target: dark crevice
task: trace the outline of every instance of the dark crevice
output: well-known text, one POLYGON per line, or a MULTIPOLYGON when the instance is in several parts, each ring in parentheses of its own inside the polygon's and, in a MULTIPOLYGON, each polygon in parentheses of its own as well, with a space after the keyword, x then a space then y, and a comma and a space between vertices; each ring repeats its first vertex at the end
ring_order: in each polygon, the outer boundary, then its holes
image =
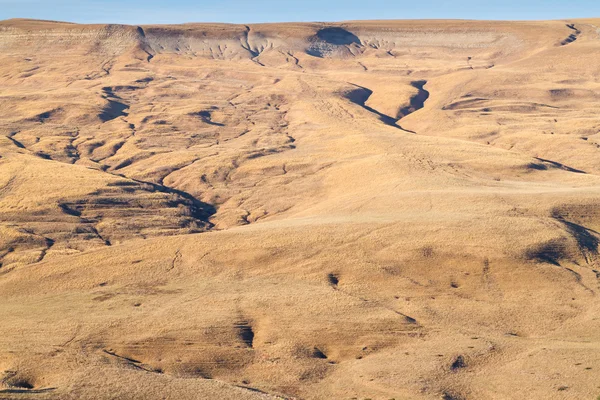
POLYGON ((397 118, 399 120, 423 108, 425 103, 429 99, 430 93, 423 88, 427 84, 427 80, 412 81, 411 84, 414 88, 418 89, 418 93, 410 98, 409 105, 400 109, 397 118))
POLYGON ((315 347, 313 350, 312 355, 313 358, 322 359, 326 359, 328 358, 324 352, 319 349, 320 348, 315 347))
MULTIPOLYGON (((561 163, 554 161, 537 157, 534 158, 544 163, 546 163, 550 164, 555 167, 569 172, 577 173, 586 174, 586 172, 581 170, 569 167, 561 163)), ((537 166, 541 167, 541 168, 534 168, 537 169, 548 169, 542 167, 546 166, 541 166, 538 164, 530 164, 537 166)))
POLYGON ((139 370, 146 371, 146 372, 162 374, 163 371, 160 369, 154 369, 144 365, 142 362, 128 357, 123 356, 111 351, 105 349, 102 351, 106 354, 126 362, 125 363, 129 366, 139 370))
POLYGON ((48 251, 54 246, 55 242, 53 239, 45 237, 44 239, 46 243, 46 248, 41 252, 37 262, 39 262, 43 261, 46 256, 48 251))
POLYGON ((173 269, 177 266, 180 261, 182 257, 181 251, 178 249, 175 253, 175 254, 168 269, 168 271, 174 270, 173 269))
POLYGON ((598 255, 598 248, 600 244, 600 239, 596 236, 599 233, 595 231, 577 223, 569 221, 565 218, 565 214, 569 213, 557 208, 552 211, 551 217, 563 224, 567 231, 577 242, 578 246, 583 253, 589 253, 594 255, 598 255))
POLYGON ((82 212, 72 207, 68 204, 64 203, 58 203, 60 209, 61 207, 62 212, 68 215, 76 217, 81 217, 82 212))
POLYGON ((337 288, 339 282, 339 278, 336 274, 330 273, 327 277, 329 284, 334 287, 337 288))
POLYGON ((455 371, 466 367, 467 365, 465 360, 463 356, 461 355, 459 355, 454 361, 451 365, 451 370, 455 371))
POLYGON ((525 167, 528 169, 536 170, 540 171, 544 171, 548 170, 548 167, 546 165, 538 163, 530 163, 525 167))
POLYGON ((373 93, 373 91, 367 88, 356 85, 358 89, 352 90, 346 94, 346 98, 352 102, 362 107, 368 111, 378 116, 381 121, 387 125, 394 127, 403 131, 415 134, 416 132, 406 129, 399 125, 398 121, 410 114, 414 113, 424 107, 424 105, 430 94, 423 86, 428 82, 424 80, 414 81, 410 85, 418 89, 418 93, 411 97, 409 101, 409 105, 401 109, 396 117, 396 118, 382 113, 365 104, 373 93))
POLYGON ((127 116, 129 115, 125 110, 129 109, 129 106, 123 103, 113 100, 107 99, 108 105, 104 107, 102 111, 98 116, 102 122, 107 122, 113 120, 122 116, 127 116))
MULTIPOLYGON (((545 262, 562 268, 573 275, 578 284, 588 291, 593 292, 589 287, 584 284, 581 274, 570 268, 561 266, 561 260, 569 260, 569 254, 566 242, 568 238, 561 238, 548 241, 530 249, 526 253, 527 258, 541 262, 545 262)), ((598 254, 598 248, 600 241, 596 235, 596 232, 576 223, 565 220, 561 214, 559 209, 552 211, 552 217, 563 225, 565 229, 576 242, 579 250, 586 263, 590 265, 598 254)), ((576 261, 572 260, 571 261, 578 265, 576 261)))
POLYGON ((370 112, 378 116, 381 121, 387 125, 392 126, 396 128, 401 129, 396 123, 396 119, 388 115, 382 113, 365 104, 370 97, 373 93, 373 91, 367 88, 356 86, 359 88, 351 91, 346 94, 346 98, 353 103, 358 105, 370 112))
POLYGON ((575 24, 566 24, 567 28, 568 28, 574 31, 574 32, 561 42, 561 46, 567 45, 576 41, 581 33, 581 31, 575 27, 575 24))
POLYGON ((102 241, 103 241, 106 246, 110 246, 112 245, 111 241, 105 238, 101 235, 97 229, 97 228, 92 226, 91 228, 92 232, 96 235, 96 237, 102 241))
POLYGON ((402 313, 398 312, 395 312, 399 315, 403 316, 408 323, 413 324, 418 324, 417 320, 414 318, 402 313))
POLYGON ((597 254, 600 242, 598 238, 590 232, 590 230, 581 225, 561 219, 559 219, 565 226, 568 232, 574 237, 578 244, 581 249, 594 254, 597 254))
POLYGON ((191 115, 199 117, 203 122, 208 124, 210 125, 222 127, 225 126, 224 124, 212 121, 212 114, 209 110, 204 110, 196 113, 192 113, 191 115))
POLYGON ((131 358, 127 357, 116 354, 115 352, 104 349, 103 352, 114 357, 116 357, 129 362, 138 364, 142 362, 131 358))
POLYGON ((6 136, 13 144, 19 148, 24 149, 25 149, 25 146, 23 144, 12 137, 10 136, 6 136))
POLYGON ((4 371, 4 376, 0 380, 0 384, 10 387, 4 390, 0 390, 0 393, 42 393, 46 391, 54 390, 54 388, 50 388, 34 390, 35 386, 34 382, 29 378, 20 374, 18 371, 4 371))
POLYGON ((116 171, 125 168, 129 166, 133 163, 133 161, 132 159, 129 159, 125 160, 113 167, 113 171, 116 171))
POLYGON ((255 335, 252 327, 248 321, 241 321, 237 323, 236 322, 235 327, 238 331, 239 338, 248 348, 253 348, 254 337, 255 335))
POLYGON ((124 103, 117 100, 121 100, 121 98, 115 94, 112 87, 105 87, 102 89, 104 93, 103 98, 107 100, 108 104, 104 107, 102 111, 98 116, 102 122, 107 122, 115 119, 122 116, 126 116, 130 115, 125 111, 131 107, 124 103))
MULTIPOLYGON (((239 388, 248 390, 252 392, 258 393, 266 395, 270 395, 270 394, 264 391, 257 388, 241 385, 234 385, 234 386, 239 388)), ((279 397, 278 395, 277 397, 279 397)))
POLYGON ((252 58, 256 58, 261 54, 250 47, 249 40, 249 35, 251 31, 250 27, 246 25, 245 27, 244 38, 244 42, 246 43, 242 43, 242 48, 243 48, 251 54, 252 58))
POLYGON ((456 394, 451 393, 447 392, 444 392, 442 396, 442 399, 445 400, 464 400, 464 398, 456 394))
POLYGON ((548 263, 557 266, 561 267, 560 261, 567 257, 567 249, 564 240, 555 239, 535 246, 525 251, 525 258, 529 260, 548 263))
POLYGON ((35 152, 34 155, 45 160, 53 160, 51 156, 45 153, 41 152, 35 152))
POLYGON ((21 388, 19 389, 6 389, 0 390, 0 393, 15 394, 41 394, 49 392, 56 390, 56 388, 31 389, 21 388))
POLYGON ((42 123, 46 122, 46 120, 50 119, 54 114, 60 111, 60 107, 59 109, 57 109, 41 113, 36 116, 36 118, 38 121, 38 122, 42 123))
POLYGON ((16 388, 25 389, 32 389, 35 387, 30 382, 24 379, 22 379, 12 382, 11 381, 11 386, 16 388))
POLYGON ((148 47, 152 50, 148 43, 146 39, 146 35, 144 29, 138 25, 137 30, 138 34, 140 35, 141 41, 142 42, 140 47, 147 55, 147 62, 150 62, 154 56, 153 54, 148 51, 148 47))

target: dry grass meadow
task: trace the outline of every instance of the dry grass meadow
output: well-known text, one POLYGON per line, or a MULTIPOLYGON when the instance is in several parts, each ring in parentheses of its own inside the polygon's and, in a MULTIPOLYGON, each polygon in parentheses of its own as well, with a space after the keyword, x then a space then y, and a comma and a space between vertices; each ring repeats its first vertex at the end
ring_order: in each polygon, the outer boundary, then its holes
POLYGON ((309 23, 251 25, 195 24, 164 26, 80 25, 45 21, 9 20, 0 22, 0 399, 379 399, 414 400, 595 399, 600 393, 600 30, 600 20, 529 22, 420 21, 362 21, 331 24, 309 23))

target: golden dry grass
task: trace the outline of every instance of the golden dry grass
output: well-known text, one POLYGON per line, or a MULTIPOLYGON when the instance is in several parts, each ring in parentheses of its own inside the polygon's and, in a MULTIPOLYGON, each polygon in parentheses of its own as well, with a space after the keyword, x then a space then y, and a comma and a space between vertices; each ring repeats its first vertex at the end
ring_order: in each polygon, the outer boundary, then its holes
POLYGON ((361 21, 332 24, 122 26, 12 20, 0 22, 0 378, 0 399, 218 399, 292 398, 305 399, 593 399, 600 393, 599 290, 600 121, 600 20, 530 22, 416 21, 361 21))

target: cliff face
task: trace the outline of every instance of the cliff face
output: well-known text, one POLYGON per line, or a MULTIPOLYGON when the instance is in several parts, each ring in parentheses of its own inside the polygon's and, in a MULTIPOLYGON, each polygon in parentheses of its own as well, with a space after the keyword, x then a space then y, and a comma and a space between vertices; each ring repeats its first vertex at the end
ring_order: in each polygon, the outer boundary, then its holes
POLYGON ((107 55, 118 55, 139 44, 142 38, 142 31, 138 28, 129 26, 115 25, 82 26, 74 24, 51 23, 32 21, 13 22, 9 21, 1 23, 0 30, 0 47, 3 52, 13 51, 32 52, 55 52, 66 51, 84 54, 91 52, 107 55))
POLYGON ((220 398, 363 398, 460 399, 593 398, 599 394, 593 372, 600 368, 598 312, 600 219, 600 123, 600 35, 597 20, 533 22, 418 21, 354 21, 335 23, 233 25, 201 24, 162 26, 84 25, 13 19, 0 25, 0 398, 220 398))
POLYGON ((543 44, 551 45, 563 39, 564 23, 516 23, 462 21, 446 22, 410 21, 388 22, 367 22, 255 25, 191 24, 176 26, 146 26, 138 27, 118 25, 83 25, 22 20, 11 20, 0 23, 0 45, 3 50, 57 51, 61 49, 117 55, 137 47, 145 48, 155 54, 178 54, 216 59, 251 59, 271 54, 296 55, 307 54, 317 57, 338 58, 368 56, 393 57, 389 52, 411 49, 436 49, 444 51, 471 51, 472 56, 493 50, 514 53, 530 46, 543 44))

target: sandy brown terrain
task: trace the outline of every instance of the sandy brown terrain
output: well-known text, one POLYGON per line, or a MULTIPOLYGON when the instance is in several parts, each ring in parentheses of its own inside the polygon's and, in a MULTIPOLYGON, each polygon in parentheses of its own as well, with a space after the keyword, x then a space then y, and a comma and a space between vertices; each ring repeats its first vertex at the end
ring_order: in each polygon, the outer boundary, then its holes
POLYGON ((202 24, 163 26, 81 25, 27 20, 0 21, 0 399, 515 399, 596 399, 600 392, 600 20, 532 22, 406 21, 248 25, 202 24))

